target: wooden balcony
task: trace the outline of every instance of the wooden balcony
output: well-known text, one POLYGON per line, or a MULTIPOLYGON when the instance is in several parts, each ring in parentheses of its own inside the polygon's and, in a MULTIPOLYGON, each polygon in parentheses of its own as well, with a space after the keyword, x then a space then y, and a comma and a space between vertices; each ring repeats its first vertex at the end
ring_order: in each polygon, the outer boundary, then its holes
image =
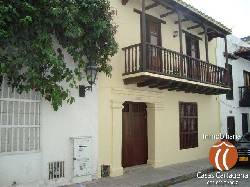
POLYGON ((250 107, 250 86, 241 86, 243 87, 239 87, 240 96, 239 105, 241 107, 250 107))
POLYGON ((123 79, 125 84, 137 84, 138 87, 148 86, 151 88, 167 89, 170 91, 172 90, 211 95, 223 94, 228 92, 230 90, 228 82, 228 71, 224 68, 191 57, 159 46, 155 46, 145 42, 144 50, 143 49, 143 45, 140 43, 123 48, 125 55, 125 71, 123 75, 123 79), (145 51, 144 55, 142 51, 145 51))

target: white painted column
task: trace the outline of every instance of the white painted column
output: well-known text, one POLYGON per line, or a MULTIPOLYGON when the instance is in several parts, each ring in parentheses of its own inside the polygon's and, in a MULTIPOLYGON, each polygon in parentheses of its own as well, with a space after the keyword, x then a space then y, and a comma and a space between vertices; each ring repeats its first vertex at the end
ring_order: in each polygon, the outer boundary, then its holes
POLYGON ((112 101, 112 154, 112 159, 110 171, 110 176, 114 177, 117 176, 123 175, 122 158, 122 116, 123 102, 117 101, 112 101))

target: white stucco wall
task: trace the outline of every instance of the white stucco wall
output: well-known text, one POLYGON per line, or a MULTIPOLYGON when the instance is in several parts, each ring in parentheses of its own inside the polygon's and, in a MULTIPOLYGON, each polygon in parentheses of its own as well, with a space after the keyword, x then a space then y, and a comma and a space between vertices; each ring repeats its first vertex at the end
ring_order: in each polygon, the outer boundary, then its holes
MULTIPOLYGON (((15 181, 18 185, 31 186, 36 186, 40 184, 43 186, 49 186, 53 184, 59 185, 64 184, 68 184, 74 182, 82 182, 90 179, 90 177, 72 178, 73 173, 73 151, 70 137, 87 136, 92 136, 92 148, 93 152, 92 157, 92 178, 96 178, 97 174, 97 138, 98 116, 98 106, 97 89, 95 86, 92 92, 88 91, 85 97, 79 97, 79 93, 78 89, 73 89, 72 94, 75 98, 75 102, 71 105, 64 103, 62 108, 60 108, 56 113, 49 102, 42 100, 40 110, 40 150, 32 153, 30 152, 19 154, 15 153, 5 154, 0 154, 0 187, 9 186, 15 181), (48 182, 48 162, 63 161, 65 162, 65 179, 54 182, 48 182)), ((74 63, 72 59, 69 55, 65 55, 65 59, 70 67, 73 67, 74 63)), ((80 82, 79 84, 87 85, 87 83, 80 82)))
MULTIPOLYGON (((248 113, 250 116, 250 107, 239 107, 239 87, 244 85, 243 70, 250 71, 250 61, 246 60, 242 58, 240 58, 236 60, 229 59, 229 64, 233 65, 232 66, 233 82, 233 91, 234 99, 232 100, 228 100, 226 99, 226 95, 221 95, 220 98, 220 107, 221 131, 223 134, 227 133, 227 117, 230 116, 234 116, 235 118, 235 131, 236 135, 242 135, 242 113, 248 113)), ((232 53, 238 49, 239 49, 239 46, 250 46, 250 45, 244 42, 240 39, 231 35, 227 36, 228 46, 228 53, 232 53)), ((223 54, 225 50, 224 39, 217 39, 217 65, 225 67, 226 60, 225 59, 223 55, 223 54)), ((249 126, 249 131, 250 129, 250 121, 248 122, 249 126)))

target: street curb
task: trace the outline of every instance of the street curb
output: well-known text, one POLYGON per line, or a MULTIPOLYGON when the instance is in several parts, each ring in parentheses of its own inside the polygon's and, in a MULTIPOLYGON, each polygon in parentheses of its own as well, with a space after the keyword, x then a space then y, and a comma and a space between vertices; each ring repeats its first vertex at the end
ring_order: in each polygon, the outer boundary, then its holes
MULTIPOLYGON (((175 177, 162 181, 155 183, 148 184, 146 185, 141 186, 143 187, 164 187, 176 184, 192 179, 196 177, 198 171, 194 172, 187 174, 182 175, 175 177)), ((198 170, 202 173, 210 173, 215 171, 216 170, 212 167, 209 167, 211 168, 200 170, 198 170)))

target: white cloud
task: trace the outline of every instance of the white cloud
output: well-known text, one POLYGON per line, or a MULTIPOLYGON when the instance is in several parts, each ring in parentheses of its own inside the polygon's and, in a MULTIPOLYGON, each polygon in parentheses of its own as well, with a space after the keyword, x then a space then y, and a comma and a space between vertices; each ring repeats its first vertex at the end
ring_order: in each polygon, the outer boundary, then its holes
POLYGON ((207 15, 212 17, 216 20, 222 23, 226 26, 232 29, 234 35, 241 38, 242 37, 249 36, 250 34, 250 1, 248 0, 183 0, 186 2, 192 5, 196 8, 200 10, 207 15))

